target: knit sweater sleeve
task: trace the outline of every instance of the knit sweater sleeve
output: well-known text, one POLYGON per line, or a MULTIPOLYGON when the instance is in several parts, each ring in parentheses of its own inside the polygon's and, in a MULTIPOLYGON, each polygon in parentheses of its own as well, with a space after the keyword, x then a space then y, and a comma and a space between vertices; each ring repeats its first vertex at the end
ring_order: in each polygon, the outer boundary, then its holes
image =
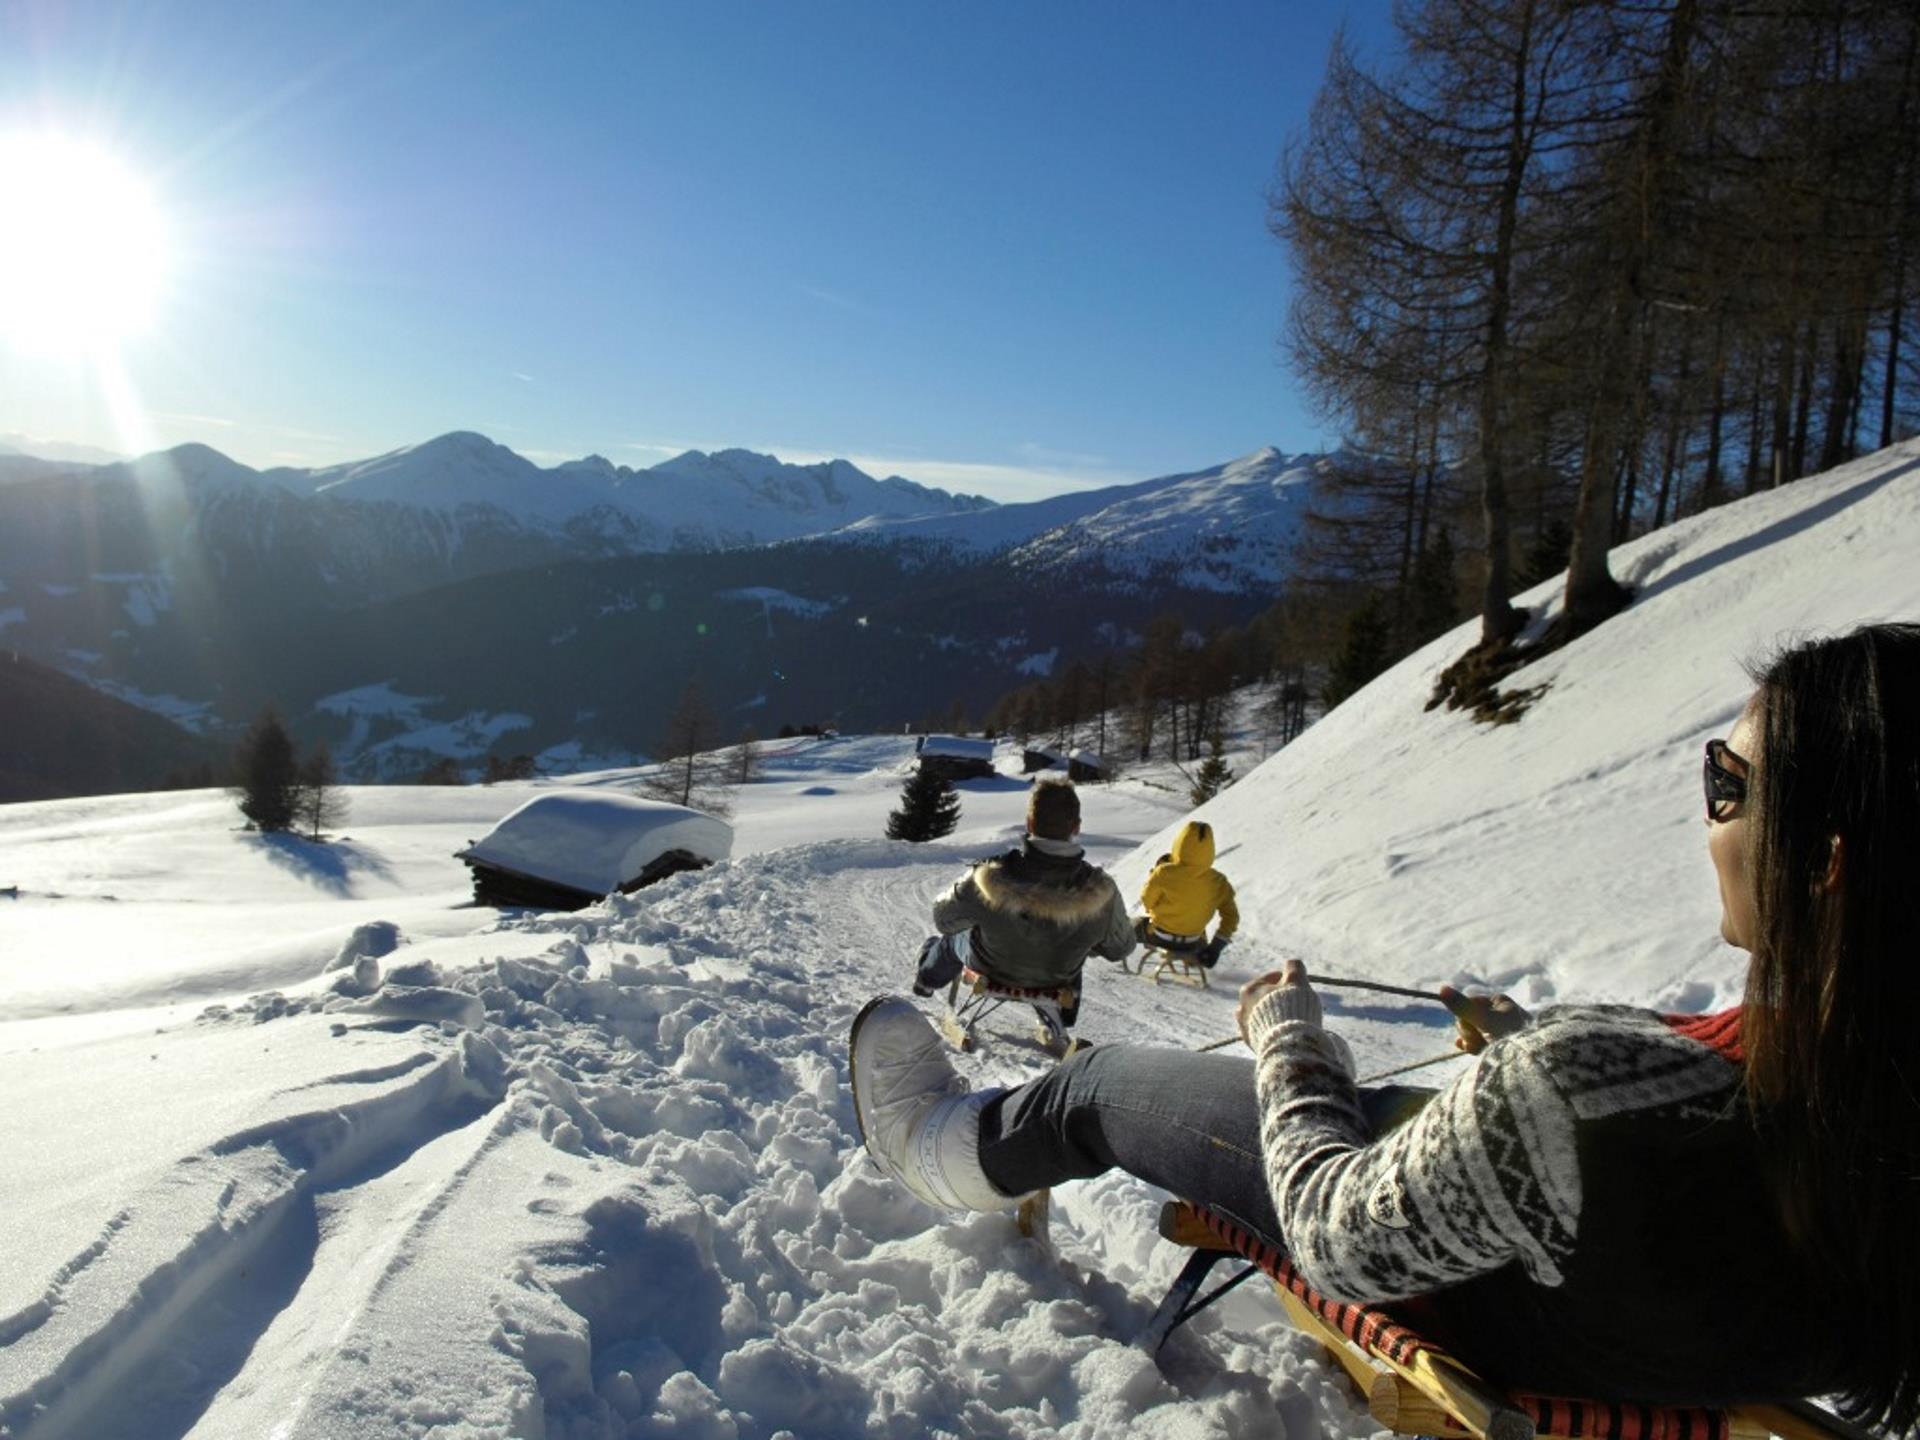
POLYGON ((1331 1298, 1360 1303, 1382 1302, 1430 1292, 1518 1261, 1543 1285, 1561 1283, 1560 1264, 1571 1251, 1580 1207, 1573 1107, 1552 1082, 1543 1058, 1522 1035, 1496 1045, 1408 1122, 1374 1141, 1368 1135, 1344 1046, 1318 1024, 1318 1001, 1310 992, 1270 991, 1249 1017, 1262 1115, 1262 1150, 1271 1193, 1288 1253, 1309 1283, 1331 1298))

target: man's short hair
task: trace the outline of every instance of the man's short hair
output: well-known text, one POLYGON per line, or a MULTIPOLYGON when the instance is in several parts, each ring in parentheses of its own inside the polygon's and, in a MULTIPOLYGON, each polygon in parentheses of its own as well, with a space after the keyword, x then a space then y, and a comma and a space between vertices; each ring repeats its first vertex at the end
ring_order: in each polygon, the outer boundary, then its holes
POLYGON ((1032 835, 1055 840, 1067 840, 1072 838, 1080 822, 1080 807, 1077 792, 1072 784, 1066 781, 1050 780, 1036 783, 1031 789, 1027 814, 1027 828, 1032 835))

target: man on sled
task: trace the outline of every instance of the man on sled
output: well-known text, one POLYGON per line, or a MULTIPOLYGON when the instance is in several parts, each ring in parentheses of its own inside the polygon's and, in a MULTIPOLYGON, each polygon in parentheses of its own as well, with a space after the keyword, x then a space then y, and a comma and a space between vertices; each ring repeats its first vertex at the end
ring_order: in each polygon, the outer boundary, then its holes
POLYGON ((972 867, 932 909, 936 931, 921 947, 913 989, 922 998, 948 987, 954 1008, 948 1036, 966 1048, 975 1024, 991 1009, 1011 999, 1032 1004, 1040 1019, 1043 1043, 1059 1052, 1067 1049, 1066 1032, 1077 1018, 1081 972, 1089 953, 1120 961, 1134 949, 1134 932, 1120 893, 1109 875, 1086 860, 1076 840, 1080 827, 1080 802, 1072 784, 1048 780, 1031 789, 1023 845, 972 867), (967 1002, 959 1001, 963 976, 974 989, 967 1002))

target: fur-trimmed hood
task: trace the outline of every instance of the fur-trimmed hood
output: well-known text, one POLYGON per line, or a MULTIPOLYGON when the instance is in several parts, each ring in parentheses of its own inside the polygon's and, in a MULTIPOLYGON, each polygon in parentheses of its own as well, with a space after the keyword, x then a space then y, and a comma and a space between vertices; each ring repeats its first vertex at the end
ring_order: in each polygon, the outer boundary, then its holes
POLYGON ((1068 930, 1101 917, 1111 903, 1115 888, 1108 874, 1079 857, 1054 857, 1028 847, 1008 852, 977 865, 971 873, 974 884, 986 905, 997 912, 1021 915, 1068 930))

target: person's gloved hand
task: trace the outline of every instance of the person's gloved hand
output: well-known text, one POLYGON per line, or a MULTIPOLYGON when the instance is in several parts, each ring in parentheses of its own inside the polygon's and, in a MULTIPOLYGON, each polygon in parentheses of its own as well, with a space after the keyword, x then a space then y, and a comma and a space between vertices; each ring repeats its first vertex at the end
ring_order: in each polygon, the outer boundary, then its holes
POLYGON ((1148 942, 1148 935, 1150 924, 1149 918, 1144 915, 1133 918, 1133 933, 1137 943, 1144 945, 1148 942))
POLYGON ((1228 937, 1216 936, 1201 948, 1200 959, 1203 968, 1210 969, 1214 968, 1229 941, 1228 937))
POLYGON ((1455 1044, 1463 1053, 1478 1054, 1492 1041, 1518 1032, 1531 1023, 1531 1015, 1507 995, 1466 995, 1450 986, 1442 986, 1438 993, 1443 1003, 1456 1020, 1459 1031, 1455 1044))

